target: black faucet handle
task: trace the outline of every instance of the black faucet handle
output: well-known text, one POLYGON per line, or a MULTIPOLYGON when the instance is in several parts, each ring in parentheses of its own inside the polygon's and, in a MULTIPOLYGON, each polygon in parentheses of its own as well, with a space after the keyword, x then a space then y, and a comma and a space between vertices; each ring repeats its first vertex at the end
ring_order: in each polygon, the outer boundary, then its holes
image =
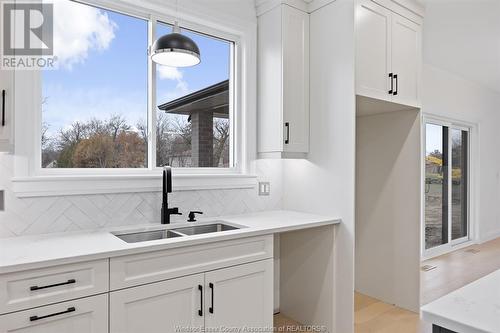
POLYGON ((199 211, 190 211, 188 217, 190 218, 186 221, 190 222, 194 222, 196 221, 195 217, 197 216, 194 214, 203 214, 203 212, 199 211))
POLYGON ((171 215, 181 215, 183 214, 179 211, 178 207, 174 207, 176 208, 170 208, 168 209, 168 213, 171 215))

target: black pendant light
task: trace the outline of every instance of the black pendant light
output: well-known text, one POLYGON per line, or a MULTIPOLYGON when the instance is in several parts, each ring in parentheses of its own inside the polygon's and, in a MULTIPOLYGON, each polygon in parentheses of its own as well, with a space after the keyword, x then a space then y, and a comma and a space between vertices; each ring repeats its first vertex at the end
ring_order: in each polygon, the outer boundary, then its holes
MULTIPOLYGON (((194 41, 188 37, 180 33, 180 28, 176 19, 172 33, 162 36, 155 41, 151 49, 151 60, 158 64, 174 67, 187 67, 197 65, 200 61, 200 52, 198 47, 194 41)), ((177 12, 177 0, 176 2, 176 14, 177 12)))

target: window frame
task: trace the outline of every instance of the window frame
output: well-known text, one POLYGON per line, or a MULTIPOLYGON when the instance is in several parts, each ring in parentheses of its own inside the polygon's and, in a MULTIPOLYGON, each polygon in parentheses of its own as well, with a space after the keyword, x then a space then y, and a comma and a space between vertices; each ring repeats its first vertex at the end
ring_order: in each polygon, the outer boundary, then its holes
MULTIPOLYGON (((114 174, 123 174, 124 171, 133 174, 142 173, 146 170, 155 171, 162 169, 156 165, 156 133, 155 129, 156 125, 155 121, 157 116, 156 99, 156 65, 148 55, 147 62, 147 95, 148 142, 147 151, 147 166, 144 168, 41 168, 41 162, 42 156, 41 139, 37 143, 35 159, 36 171, 36 175, 63 175, 68 174, 72 175, 79 174, 85 175, 114 174)), ((238 167, 235 157, 236 148, 233 142, 235 129, 234 125, 236 116, 235 109, 234 86, 236 84, 234 67, 235 63, 235 54, 234 49, 237 48, 237 36, 211 31, 210 33, 202 32, 203 26, 196 25, 192 28, 181 24, 181 29, 188 29, 200 34, 214 38, 226 41, 230 43, 229 93, 230 105, 229 111, 230 127, 230 167, 226 168, 207 167, 203 168, 198 167, 190 168, 176 168, 176 172, 184 174, 215 173, 216 174, 232 173, 241 171, 238 167)), ((111 6, 96 5, 89 2, 75 1, 76 2, 133 17, 146 21, 148 25, 148 50, 154 42, 156 34, 156 26, 160 23, 173 25, 175 21, 168 16, 156 14, 132 13, 126 12, 121 9, 116 9, 111 6)), ((36 130, 37 136, 41 136, 42 117, 36 120, 36 130)), ((36 112, 41 114, 41 103, 36 112)), ((39 77, 39 87, 41 88, 41 78, 39 77)), ((41 101, 41 97, 36 100, 41 101)), ((116 1, 110 1, 111 4, 116 1)))
MULTIPOLYGON (((41 72, 21 73, 16 72, 15 87, 16 101, 25 98, 32 99, 19 103, 25 115, 34 120, 34 124, 20 124, 16 121, 16 130, 25 132, 32 130, 33 135, 17 140, 21 149, 16 149, 16 154, 20 150, 23 157, 20 161, 22 168, 16 172, 13 181, 14 192, 21 197, 63 194, 86 194, 92 192, 84 186, 79 186, 82 180, 95 182, 99 185, 104 184, 100 193, 130 192, 136 189, 143 192, 160 189, 149 180, 160 178, 162 168, 156 166, 156 138, 155 123, 157 114, 156 109, 156 67, 148 56, 148 105, 147 109, 148 125, 147 168, 42 168, 41 161, 42 157, 41 140, 42 121, 41 102, 41 72), (122 189, 118 184, 124 179, 129 179, 135 184, 122 189), (57 184, 61 181, 67 181, 69 185, 57 184), (43 189, 42 186, 53 186, 50 190, 43 189), (25 86, 29 79, 32 83, 25 86)), ((211 167, 174 168, 174 177, 181 183, 176 187, 182 190, 230 188, 250 188, 256 186, 256 176, 249 173, 247 140, 244 125, 247 120, 244 102, 247 92, 241 78, 248 76, 248 64, 244 59, 249 51, 245 49, 245 45, 253 40, 246 28, 242 30, 229 26, 225 27, 216 22, 201 20, 183 13, 180 8, 176 11, 165 8, 139 6, 118 0, 97 0, 81 1, 77 2, 145 20, 148 22, 148 48, 152 45, 156 32, 156 26, 159 22, 173 25, 176 18, 180 21, 181 27, 205 35, 231 42, 229 98, 233 101, 230 105, 230 161, 233 166, 226 168, 211 167)))

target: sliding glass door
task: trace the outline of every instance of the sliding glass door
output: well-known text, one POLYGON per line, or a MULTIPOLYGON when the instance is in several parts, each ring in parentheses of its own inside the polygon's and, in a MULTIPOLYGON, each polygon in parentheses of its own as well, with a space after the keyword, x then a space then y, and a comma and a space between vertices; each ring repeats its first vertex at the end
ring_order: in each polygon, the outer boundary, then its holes
POLYGON ((446 248, 469 239, 469 128, 446 123, 434 122, 425 122, 425 153, 424 206, 424 247, 426 251, 438 248, 446 248))

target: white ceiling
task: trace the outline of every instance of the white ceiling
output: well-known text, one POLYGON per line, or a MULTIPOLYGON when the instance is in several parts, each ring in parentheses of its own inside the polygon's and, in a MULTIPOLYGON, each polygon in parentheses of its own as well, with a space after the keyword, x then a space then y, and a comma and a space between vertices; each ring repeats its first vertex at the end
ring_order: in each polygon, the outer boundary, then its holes
POLYGON ((500 93, 500 0, 425 0, 426 11, 424 29, 424 62, 457 74, 467 79, 488 87, 500 93))

